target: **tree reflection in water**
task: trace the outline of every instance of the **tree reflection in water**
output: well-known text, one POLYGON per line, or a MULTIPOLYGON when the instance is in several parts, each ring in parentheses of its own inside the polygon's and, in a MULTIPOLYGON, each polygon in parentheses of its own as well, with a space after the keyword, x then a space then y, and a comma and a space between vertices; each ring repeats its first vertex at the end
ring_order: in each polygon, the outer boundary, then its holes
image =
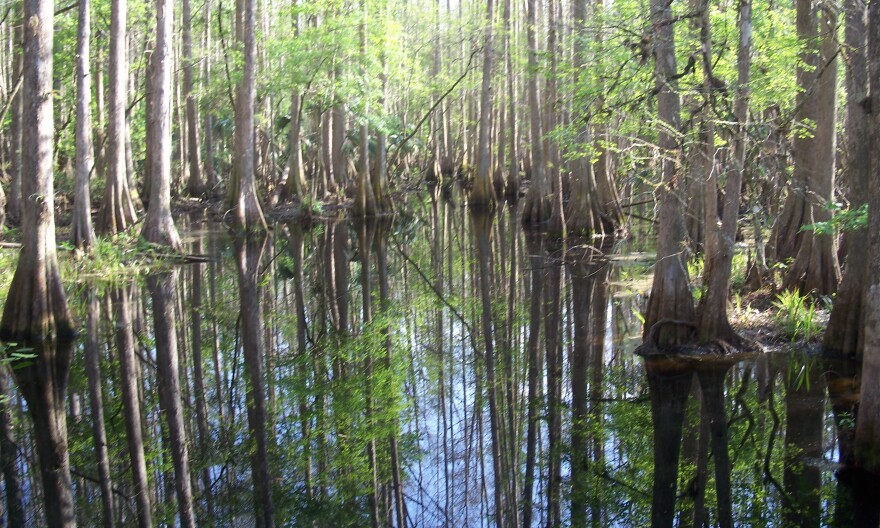
MULTIPOLYGON (((189 522, 178 506, 190 502, 197 523, 224 526, 253 521, 298 526, 628 526, 877 525, 877 488, 835 464, 852 460, 860 375, 849 362, 828 363, 800 353, 779 352, 735 362, 700 362, 635 356, 650 264, 640 239, 599 246, 599 239, 570 239, 561 245, 539 232, 523 232, 514 206, 475 216, 455 203, 456 192, 437 188, 425 196, 411 195, 394 221, 277 226, 268 239, 229 239, 224 229, 197 218, 183 232, 193 254, 207 252, 210 260, 125 284, 95 285, 72 306, 79 320, 90 321, 84 345, 73 348, 66 411, 71 416, 68 438, 77 519, 100 519, 108 511, 117 525, 189 522), (99 471, 97 445, 106 445, 110 472, 99 471), (112 479, 112 505, 102 499, 102 480, 112 479)), ((5 387, 0 375, 0 390, 9 394, 0 411, 0 468, 4 473, 7 518, 45 519, 35 462, 39 429, 19 416, 27 409, 19 387, 5 387), (8 459, 13 441, 28 458, 8 459)))

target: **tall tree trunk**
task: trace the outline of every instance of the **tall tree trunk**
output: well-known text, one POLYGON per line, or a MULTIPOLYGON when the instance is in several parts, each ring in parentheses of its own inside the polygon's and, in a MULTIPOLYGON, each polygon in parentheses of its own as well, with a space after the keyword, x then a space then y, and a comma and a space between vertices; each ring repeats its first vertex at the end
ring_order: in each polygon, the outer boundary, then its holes
POLYGON ((173 4, 171 0, 156 0, 156 41, 151 59, 149 116, 147 133, 150 138, 149 146, 150 198, 142 235, 145 240, 152 243, 167 246, 174 251, 182 250, 180 238, 171 215, 171 157, 172 153, 171 122, 172 59, 171 50, 173 11, 173 4))
MULTIPOLYGON (((286 182, 279 201, 285 201, 291 198, 297 199, 302 206, 309 196, 309 191, 305 176, 305 170, 302 151, 302 130, 303 96, 297 88, 291 94, 289 144, 289 153, 287 163, 285 167, 285 175, 281 178, 286 182)), ((307 213, 306 208, 301 208, 303 213, 307 213)))
MULTIPOLYGON (((846 95, 845 140, 843 174, 848 185, 851 208, 856 209, 868 203, 871 183, 870 139, 869 116, 862 103, 868 95, 866 4, 861 1, 844 2, 846 26, 845 32, 846 48, 846 95)), ((868 243, 868 229, 860 229, 844 234, 847 238, 846 269, 834 302, 822 345, 826 353, 861 358, 863 351, 863 327, 867 279, 869 252, 865 250, 868 243)))
MULTIPOLYGON (((10 133, 10 191, 7 198, 6 209, 7 220, 14 225, 20 225, 23 216, 22 189, 22 143, 23 129, 22 124, 24 95, 22 88, 12 95, 11 106, 10 133)), ((12 30, 13 43, 12 68, 13 78, 23 77, 23 56, 22 52, 24 37, 24 19, 18 2, 13 12, 18 27, 12 30)))
MULTIPOLYGON (((792 379, 787 383, 785 394, 784 470, 783 481, 783 489, 788 498, 782 512, 783 522, 785 526, 799 526, 804 528, 819 527, 822 516, 822 503, 820 493, 822 478, 821 469, 810 461, 822 459, 823 453, 824 407, 815 405, 817 401, 823 401, 825 388, 822 382, 821 372, 817 369, 807 370, 808 379, 801 384, 792 379)), ((802 357, 799 361, 806 361, 807 357, 802 357)))
POLYGON ((646 358, 645 365, 650 392, 652 422, 654 427, 653 454, 654 465, 651 522, 652 528, 671 528, 675 518, 676 506, 676 485, 678 478, 679 457, 686 404, 690 391, 690 387, 694 376, 692 371, 673 359, 662 359, 646 358))
MULTIPOLYGON (((208 189, 212 197, 216 194, 219 183, 217 173, 215 169, 213 151, 214 153, 213 140, 213 116, 209 107, 204 113, 204 159, 207 182, 208 189)), ((204 5, 204 67, 203 86, 210 86, 211 82, 211 65, 213 46, 211 36, 211 26, 212 0, 205 0, 204 5)))
POLYGON ((538 224, 546 222, 549 218, 551 213, 551 204, 550 200, 551 188, 545 174, 545 160, 541 122, 540 103, 538 97, 538 73, 539 69, 537 61, 538 52, 536 38, 536 0, 527 0, 527 21, 528 61, 528 79, 527 83, 530 124, 531 150, 531 182, 526 194, 522 218, 523 224, 538 224))
POLYGON ((165 417, 173 467, 175 488, 177 500, 176 509, 178 513, 180 525, 184 528, 191 528, 195 527, 193 496, 191 488, 190 464, 181 397, 181 390, 177 332, 177 316, 175 306, 175 287, 178 271, 174 271, 148 276, 147 285, 152 299, 158 384, 160 405, 165 417))
MULTIPOLYGON (((376 134, 376 152, 375 169, 372 174, 372 186, 377 205, 378 211, 382 213, 392 213, 394 209, 392 200, 389 195, 387 171, 387 138, 384 130, 380 128, 376 134)), ((381 86, 381 93, 380 102, 382 115, 386 115, 388 111, 388 89, 387 38, 382 41, 380 78, 381 86)), ((387 24, 387 6, 382 14, 383 24, 387 24)))
POLYGON ((114 234, 125 230, 135 222, 136 214, 128 183, 125 148, 126 134, 125 114, 127 102, 128 61, 127 54, 127 0, 112 0, 111 4, 109 78, 109 105, 107 144, 107 167, 104 199, 97 224, 98 229, 103 233, 114 234))
POLYGON ((490 171, 491 161, 489 145, 492 107, 492 89, 491 91, 494 52, 493 43, 494 0, 487 0, 486 5, 487 16, 486 21, 480 101, 478 156, 477 172, 467 201, 471 207, 494 207, 496 200, 493 183, 490 171))
POLYGON ((247 412, 251 446, 250 447, 256 522, 258 528, 271 528, 275 525, 272 492, 272 475, 269 464, 270 437, 267 424, 268 420, 263 364, 264 348, 260 333, 263 326, 260 315, 258 283, 259 279, 260 264, 266 243, 266 235, 256 234, 246 238, 238 236, 234 239, 242 321, 242 345, 244 352, 247 381, 247 412))
POLYGON ((23 129, 21 164, 23 209, 22 223, 23 245, 0 320, 0 340, 31 344, 36 358, 13 371, 32 418, 41 476, 47 523, 48 527, 67 527, 75 524, 67 438, 65 399, 72 349, 72 338, 76 334, 58 269, 55 240, 53 167, 53 34, 54 2, 50 0, 25 0, 24 5, 24 29, 22 111, 32 123, 23 129))
MULTIPOLYGON (((552 132, 561 121, 561 113, 558 109, 557 80, 558 47, 557 42, 557 12, 559 0, 550 0, 547 5, 548 21, 548 28, 547 53, 550 62, 546 90, 546 100, 543 106, 547 132, 552 132)), ((560 151, 557 141, 550 139, 545 142, 547 146, 547 165, 544 176, 550 180, 551 194, 551 213, 549 217, 548 232, 560 238, 566 238, 567 230, 564 212, 563 189, 560 151)), ((559 511, 558 506, 553 513, 558 517, 559 511)))
POLYGON ((54 3, 50 0, 27 0, 24 5, 25 16, 22 99, 24 114, 28 116, 30 125, 24 128, 22 136, 22 191, 24 210, 21 224, 23 245, 0 320, 0 339, 24 342, 36 340, 69 339, 76 334, 66 300, 57 263, 54 214, 53 155, 53 99, 52 94, 53 38, 52 25, 54 3))
MULTIPOLYGON (((489 265, 490 254, 490 233, 493 216, 488 211, 472 211, 472 222, 479 262, 479 277, 482 327, 485 351, 483 359, 486 373, 486 391, 488 395, 494 490, 494 513, 495 523, 498 528, 503 528, 505 507, 503 493, 506 483, 502 466, 501 447, 501 432, 499 408, 497 400, 497 385, 495 373, 495 349, 490 286, 491 277, 489 265)), ((492 188, 491 179, 488 185, 492 188)))
MULTIPOLYGON (((828 221, 832 217, 827 205, 832 200, 834 188, 836 159, 836 135, 838 48, 837 39, 839 15, 837 6, 830 2, 820 2, 818 9, 820 15, 819 30, 820 47, 818 71, 816 75, 815 96, 816 112, 815 130, 811 147, 812 165, 801 199, 805 201, 805 216, 800 227, 817 222, 828 221)), ((787 289, 798 289, 803 292, 814 292, 819 295, 829 295, 835 293, 840 279, 840 269, 837 260, 837 248, 836 237, 809 230, 797 234, 799 245, 794 260, 783 281, 783 287, 787 289)))
POLYGON ((729 439, 727 415, 725 409, 725 375, 732 364, 724 362, 709 362, 696 371, 703 397, 710 436, 715 477, 717 504, 717 524, 722 528, 732 528, 733 522, 731 487, 731 463, 729 451, 729 439))
MULTIPOLYGON (((207 395, 204 381, 202 348, 203 344, 202 334, 203 288, 204 264, 196 264, 192 269, 191 312, 193 377, 193 382, 198 440, 198 451, 203 467, 201 474, 202 493, 205 500, 205 519, 214 518, 213 492, 211 488, 211 479, 209 461, 211 460, 210 437, 208 418, 207 395)), ((199 254, 203 251, 202 236, 198 235, 194 248, 195 254, 199 254)))
POLYGON ((255 33, 256 15, 256 0, 236 0, 236 38, 243 48, 243 71, 236 88, 235 121, 235 145, 233 174, 227 190, 227 205, 233 212, 233 220, 235 228, 243 231, 250 230, 263 230, 267 227, 257 193, 255 175, 254 124, 256 97, 256 37, 255 33))
POLYGON ((589 473, 595 457, 591 457, 590 440, 594 427, 601 427, 601 412, 598 408, 602 394, 602 370, 606 332, 610 263, 606 260, 597 258, 591 251, 583 255, 576 255, 569 262, 573 300, 571 317, 574 330, 572 350, 570 359, 571 377, 571 520, 572 526, 587 526, 588 504, 591 508, 595 524, 602 509, 589 499, 598 495, 596 490, 591 490, 589 484, 589 473))
MULTIPOLYGON (((581 156, 571 162, 571 171, 570 198, 567 204, 566 219, 569 232, 574 235, 608 234, 613 232, 614 228, 621 223, 622 216, 615 189, 609 178, 607 163, 607 150, 603 149, 595 166, 589 156, 581 156), (603 194, 602 189, 608 189, 603 194)), ((591 35, 587 32, 588 0, 573 0, 572 7, 574 26, 572 37, 572 55, 579 64, 588 64, 592 58, 585 51, 588 47, 587 42, 591 35)), ((589 145, 596 142, 593 129, 596 126, 585 122, 578 137, 579 141, 589 145)), ((573 68, 573 84, 577 86, 582 76, 589 74, 580 68, 573 68)), ((575 107, 579 113, 590 115, 592 111, 589 107, 580 111, 580 102, 575 101, 575 107)), ((595 0, 594 14, 602 8, 602 0, 595 0)), ((597 31, 596 38, 601 38, 597 31)))
MULTIPOLYGON (((400 432, 400 427, 396 415, 392 420, 388 437, 389 450, 392 478, 392 489, 394 516, 398 528, 405 528, 407 515, 403 485, 402 467, 398 439, 400 432)), ((389 278, 387 259, 387 241, 390 227, 389 222, 379 223, 375 240, 376 257, 379 278, 380 298, 381 308, 384 314, 388 314, 390 307, 389 278)), ((385 367, 388 373, 393 372, 393 345, 390 326, 386 326, 383 330, 385 337, 385 367)), ((392 402, 392 408, 397 408, 396 402, 392 402)))
POLYGON ((116 346, 119 356, 121 391, 129 461, 132 474, 133 488, 136 507, 138 528, 152 528, 152 510, 146 464, 140 403, 138 373, 132 327, 131 287, 115 288, 110 294, 116 315, 116 346))
POLYGON ((112 490, 112 483, 107 441, 105 429, 103 401, 101 386, 100 352, 101 346, 99 335, 99 324, 100 316, 98 296, 96 290, 92 286, 88 292, 88 309, 87 332, 85 347, 86 371, 89 389, 89 400, 92 422, 92 430, 100 482, 103 519, 103 526, 109 528, 114 526, 114 514, 112 490))
POLYGON ((3 478, 7 521, 10 528, 17 528, 26 526, 26 518, 21 479, 17 462, 18 456, 18 447, 15 441, 11 392, 10 375, 6 366, 1 366, 0 371, 0 469, 3 473, 3 478))
POLYGON ((673 345, 682 343, 690 339, 694 317, 694 307, 683 253, 684 231, 682 212, 682 183, 675 158, 679 147, 676 135, 680 127, 680 101, 676 83, 676 64, 671 4, 663 0, 651 0, 651 18, 654 31, 653 38, 655 86, 658 94, 657 107, 660 133, 658 141, 661 159, 661 184, 657 191, 659 203, 658 219, 660 230, 658 234, 657 257, 644 326, 644 339, 658 345, 673 345))
POLYGON ((519 166, 519 144, 518 137, 519 131, 516 107, 517 101, 515 87, 515 72, 513 66, 513 29, 511 8, 512 0, 504 0, 503 16, 504 22, 504 35, 505 67, 507 94, 509 139, 508 168, 505 193, 510 197, 518 198, 521 185, 519 166))
POLYGON ((91 30, 90 14, 91 2, 87 0, 80 0, 77 41, 76 66, 77 97, 75 135, 76 153, 75 187, 74 206, 71 222, 71 240, 75 248, 89 250, 95 242, 95 234, 92 226, 89 182, 94 163, 94 152, 92 140, 91 97, 90 56, 90 42, 91 30))
POLYGON ((562 368, 563 364, 562 347, 560 335, 562 322, 561 315, 561 293, 562 263, 549 263, 545 263, 545 330, 547 383, 547 422, 548 473, 547 494, 549 526, 561 526, 562 478, 562 448, 561 444, 562 428, 562 368))
POLYGON ((196 99, 194 93, 194 60, 192 46, 192 19, 191 0, 182 0, 182 16, 183 28, 182 32, 183 44, 182 56, 184 77, 183 94, 185 101, 185 106, 188 152, 186 153, 189 164, 189 179, 187 185, 187 190, 191 196, 199 196, 204 193, 205 187, 202 175, 199 133, 199 122, 196 99))
POLYGON ((828 3, 818 7, 808 0, 800 0, 795 3, 797 16, 796 25, 798 37, 804 44, 797 71, 798 92, 796 97, 795 126, 793 144, 794 174, 782 213, 774 226, 768 246, 771 253, 779 263, 791 258, 795 258, 785 277, 782 287, 823 295, 835 293, 840 273, 834 249, 834 239, 829 235, 822 235, 810 230, 800 231, 803 226, 831 219, 826 205, 832 197, 835 161, 835 136, 837 57, 836 32, 838 15, 835 8, 828 3), (821 33, 818 28, 818 11, 822 12, 821 33))
MULTIPOLYGON (((76 526, 67 436, 67 423, 65 403, 70 362, 73 351, 73 340, 48 341, 34 342, 30 352, 38 356, 33 362, 13 370, 16 381, 27 404, 28 413, 33 421, 34 441, 38 457, 43 496, 46 525, 50 528, 72 527, 76 526)), ((25 203, 25 219, 29 206, 25 203)), ((52 10, 42 14, 52 16, 52 10)), ((41 15, 40 20, 47 20, 41 15)))
POLYGON ((870 288, 865 300, 866 312, 864 323, 864 350, 861 399, 855 437, 855 455, 857 464, 875 473, 880 472, 880 389, 880 334, 878 330, 880 326, 880 271, 880 234, 876 228, 880 219, 880 165, 880 93, 880 0, 869 0, 867 21, 868 39, 869 106, 872 110, 870 117, 871 180, 869 210, 869 251, 871 257, 866 285, 870 288))
MULTIPOLYGON (((359 162, 357 174, 357 188, 352 209, 353 216, 361 218, 376 216, 379 210, 370 175, 369 146, 369 131, 366 119, 360 123, 359 140, 359 162)), ((359 29, 361 69, 361 74, 364 80, 366 79, 367 45, 366 34, 367 12, 365 0, 360 0, 361 17, 359 29)), ((364 102, 365 113, 369 112, 368 103, 364 102)))
MULTIPOLYGON (((719 225, 719 214, 714 141, 714 126, 711 116, 707 116, 708 136, 706 146, 706 156, 709 161, 709 176, 706 181, 705 252, 706 265, 704 275, 705 291, 699 307, 698 336, 703 343, 717 338, 739 344, 740 339, 730 326, 727 314, 728 296, 734 250, 746 152, 752 32, 751 0, 740 0, 739 9, 738 81, 734 104, 735 121, 737 125, 733 148, 733 162, 727 178, 723 208, 723 223, 719 225)), ((712 72, 712 64, 710 16, 710 1, 703 0, 701 31, 704 83, 703 87, 709 108, 713 107, 712 103, 716 82, 712 72)))

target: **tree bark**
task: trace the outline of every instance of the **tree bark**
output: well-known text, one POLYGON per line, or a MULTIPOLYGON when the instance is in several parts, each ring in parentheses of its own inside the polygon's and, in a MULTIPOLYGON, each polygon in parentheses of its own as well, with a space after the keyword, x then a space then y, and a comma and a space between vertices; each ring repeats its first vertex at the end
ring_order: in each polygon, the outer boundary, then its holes
POLYGON ((137 523, 140 528, 152 528, 152 510, 146 465, 139 393, 138 371, 135 353, 134 335, 132 329, 131 287, 113 289, 110 294, 116 315, 116 345, 119 356, 121 391, 128 452, 133 484, 134 497, 137 511, 137 523))
POLYGON ((109 76, 109 102, 107 144, 107 164, 105 192, 97 227, 101 233, 112 234, 124 231, 134 223, 136 214, 128 183, 125 149, 126 134, 125 113, 127 102, 128 62, 127 53, 127 0, 111 0, 109 76))
MULTIPOLYGON (((479 262, 479 280, 482 311, 481 317, 485 351, 483 358, 486 375, 486 390, 488 397, 490 420, 491 452, 492 456, 494 491, 494 515, 496 527, 501 528, 504 524, 505 505, 503 498, 503 490, 506 485, 501 456, 501 432, 499 408, 497 400, 497 384, 495 374, 495 348, 490 287, 491 277, 489 265, 491 214, 487 211, 473 210, 471 216, 479 262)), ((488 187, 492 188, 491 179, 488 187)))
POLYGON ((662 182, 657 191, 659 203, 658 224, 661 230, 658 235, 657 258, 644 326, 644 338, 654 337, 657 345, 676 345, 690 340, 692 328, 686 324, 694 321, 694 308, 683 251, 684 245, 684 230, 681 203, 682 183, 676 161, 680 148, 675 135, 680 129, 680 101, 675 79, 676 64, 671 5, 663 0, 651 0, 651 16, 654 32, 655 85, 658 94, 657 107, 660 129, 658 142, 660 150, 662 182))
POLYGON ((242 231, 252 230, 261 231, 267 227, 257 193, 255 176, 254 125, 256 90, 256 37, 255 33, 256 15, 256 0, 236 0, 236 38, 243 48, 243 71, 236 89, 235 120, 235 145, 233 174, 227 192, 227 206, 232 210, 234 227, 242 231))
POLYGON ((183 528, 195 528, 193 496, 191 488, 190 466, 182 404, 179 361, 177 343, 177 315, 175 307, 175 287, 178 271, 174 271, 148 276, 147 285, 152 299, 158 383, 160 404, 166 422, 172 460, 179 521, 183 528))
POLYGON ((95 234, 92 226, 89 182, 94 163, 94 150, 92 140, 90 55, 90 41, 91 31, 90 12, 91 2, 87 0, 80 0, 77 41, 76 66, 77 97, 75 135, 76 152, 75 187, 74 206, 71 223, 71 241, 76 248, 88 251, 95 244, 95 234))
MULTIPOLYGON (((830 220, 831 216, 828 205, 833 198, 836 158, 837 69, 838 46, 837 41, 839 15, 837 6, 830 2, 821 2, 818 8, 820 14, 819 37, 820 41, 819 70, 816 79, 816 126, 814 135, 812 169, 803 197, 806 201, 804 224, 830 220)), ((798 289, 803 292, 814 292, 818 295, 829 295, 836 292, 841 273, 837 259, 837 242, 835 237, 811 230, 799 233, 800 243, 794 260, 783 282, 783 287, 787 289, 798 289)))
POLYGON ((693 371, 672 359, 664 359, 646 358, 645 365, 649 387, 653 428, 653 458, 654 464, 651 521, 652 528, 672 528, 676 510, 676 487, 678 480, 679 458, 686 405, 693 377, 693 371))
MULTIPOLYGON (((860 0, 844 2, 846 26, 845 32, 846 48, 846 98, 845 139, 843 175, 849 189, 850 208, 856 209, 868 203, 871 181, 870 139, 869 116, 862 103, 868 95, 866 4, 860 0)), ((829 354, 861 358, 863 351, 863 327, 865 304, 865 286, 870 254, 865 249, 868 243, 868 229, 864 228, 844 234, 847 238, 846 266, 844 275, 835 298, 823 342, 824 351, 829 354)))
POLYGON ((268 419, 263 365, 264 349, 261 333, 263 326, 260 315, 259 296, 258 286, 260 265, 266 242, 266 235, 255 234, 245 238, 238 236, 233 241, 236 254, 236 263, 238 270, 242 339, 245 362, 245 374, 247 378, 247 410, 253 484, 256 524, 260 528, 270 528, 275 525, 272 492, 272 474, 269 464, 270 435, 267 427, 268 419))
POLYGON ((185 106, 187 137, 187 157, 189 164, 189 179, 187 183, 187 191, 192 196, 201 196, 205 191, 205 186, 202 175, 201 158, 199 134, 199 119, 196 99, 194 93, 194 60, 192 46, 192 19, 191 0, 183 0, 182 4, 183 38, 183 72, 184 76, 183 95, 185 99, 185 106))
MULTIPOLYGON (((203 288, 204 264, 196 264, 192 269, 191 312, 192 346, 193 382, 198 440, 198 449, 203 468, 201 474, 202 494, 205 500, 205 519, 214 518, 213 492, 211 488, 211 479, 209 463, 211 459, 210 436, 208 420, 207 394, 204 381, 202 348, 203 344, 202 334, 203 288)), ((199 255, 203 249, 202 238, 200 234, 196 240, 194 252, 199 255)))
MULTIPOLYGON (((35 341, 32 352, 38 356, 30 363, 13 370, 16 381, 27 404, 28 412, 33 422, 34 440, 38 457, 43 496, 46 525, 51 528, 71 528, 76 526, 67 436, 67 423, 65 403, 68 377, 74 342, 70 340, 53 341, 35 341)), ((40 20, 51 19, 52 11, 41 13, 40 20)), ((27 217, 27 204, 25 204, 25 217, 27 217)), ((35 20, 29 15, 27 20, 35 20)))
POLYGON ((92 430, 98 469, 100 479, 103 520, 103 526, 110 528, 114 525, 114 514, 112 490, 112 483, 107 441, 105 429, 103 396, 101 390, 101 381, 100 354, 101 344, 99 340, 99 326, 100 314, 97 293, 94 288, 89 288, 88 294, 88 309, 87 332, 85 347, 86 371, 89 389, 89 400, 92 422, 92 430))
POLYGON ((487 0, 486 7, 487 12, 484 47, 481 88, 477 172, 468 197, 468 202, 471 207, 494 208, 496 198, 490 169, 491 165, 490 148, 489 150, 491 120, 492 98, 492 80, 494 49, 493 44, 494 0, 487 0))
MULTIPOLYGON (((22 140, 23 132, 22 123, 23 103, 24 97, 22 88, 12 95, 11 106, 10 133, 10 189, 6 205, 6 216, 10 224, 19 225, 22 220, 23 213, 22 192, 22 140)), ((21 15, 21 9, 17 3, 13 11, 18 28, 13 30, 13 45, 12 68, 13 78, 18 78, 23 75, 23 60, 22 51, 24 40, 24 19, 21 15)))
POLYGON ((796 1, 797 20, 796 24, 798 37, 806 43, 797 72, 799 91, 796 98, 796 124, 793 142, 794 173, 793 181, 782 212, 771 234, 770 251, 779 263, 793 257, 793 262, 784 278, 783 287, 823 295, 835 293, 840 277, 840 272, 835 253, 835 240, 829 235, 821 235, 812 230, 800 231, 803 226, 831 219, 827 206, 832 197, 835 162, 835 143, 837 56, 836 31, 838 18, 836 8, 827 3, 816 9, 809 0, 796 1), (821 11, 821 32, 818 27, 817 11, 821 11))
POLYGON ((527 0, 527 10, 528 76, 527 86, 530 123, 531 151, 531 181, 526 194, 522 218, 524 224, 540 224, 545 222, 550 218, 551 210, 551 204, 550 199, 551 189, 545 174, 545 162, 540 110, 541 106, 538 97, 538 73, 536 33, 536 0, 527 0))
POLYGON ((18 448, 14 434, 13 412, 11 406, 11 391, 10 376, 6 366, 1 366, 0 371, 0 411, 0 469, 2 469, 5 492, 6 515, 9 528, 18 528, 26 526, 26 518, 21 479, 17 462, 18 456, 18 448))
POLYGON ((172 153, 171 132, 171 114, 172 66, 171 48, 173 13, 173 4, 171 0, 156 0, 156 41, 151 59, 149 116, 147 133, 150 138, 149 146, 150 198, 142 235, 148 242, 169 247, 173 252, 182 250, 181 241, 171 214, 171 157, 172 153))
MULTIPOLYGON (((727 313, 729 289, 746 152, 750 72, 751 67, 752 9, 751 0, 739 0, 739 42, 737 56, 738 78, 734 104, 736 127, 733 149, 733 163, 728 175, 724 194, 723 219, 719 226, 719 213, 715 157, 714 128, 711 116, 707 116, 708 135, 706 149, 710 175, 706 182, 705 198, 706 202, 705 221, 705 262, 704 281, 706 288, 699 307, 698 336, 700 341, 706 343, 714 339, 721 339, 739 345, 740 339, 730 325, 727 313)), ((712 67, 711 34, 708 0, 703 0, 702 5, 701 39, 704 76, 704 91, 711 110, 715 83, 712 67)))

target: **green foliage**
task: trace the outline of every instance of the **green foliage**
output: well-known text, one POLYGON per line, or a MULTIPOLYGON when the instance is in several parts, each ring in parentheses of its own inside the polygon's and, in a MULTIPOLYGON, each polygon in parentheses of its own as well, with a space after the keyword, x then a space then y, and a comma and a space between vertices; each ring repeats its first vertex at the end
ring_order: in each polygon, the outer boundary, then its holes
POLYGON ((817 302, 813 300, 807 295, 802 295, 796 290, 793 291, 785 291, 777 295, 773 305, 776 309, 775 319, 780 327, 780 330, 794 342, 801 338, 808 341, 816 335, 818 328, 816 316, 817 302))
POLYGON ((800 231, 806 231, 810 230, 821 235, 836 235, 842 232, 846 232, 864 229, 868 223, 868 204, 866 203, 857 208, 853 209, 843 203, 830 201, 824 207, 831 213, 831 220, 817 222, 803 226, 800 231))

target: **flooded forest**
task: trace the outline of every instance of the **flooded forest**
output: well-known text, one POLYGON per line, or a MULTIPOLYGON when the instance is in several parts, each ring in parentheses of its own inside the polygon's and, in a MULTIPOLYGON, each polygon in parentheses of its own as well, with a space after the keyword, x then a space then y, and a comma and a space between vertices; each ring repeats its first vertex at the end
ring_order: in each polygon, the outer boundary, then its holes
POLYGON ((0 527, 536 527, 880 527, 880 9, 878 0, 119 0, 5 0, 0 12, 0 527))

